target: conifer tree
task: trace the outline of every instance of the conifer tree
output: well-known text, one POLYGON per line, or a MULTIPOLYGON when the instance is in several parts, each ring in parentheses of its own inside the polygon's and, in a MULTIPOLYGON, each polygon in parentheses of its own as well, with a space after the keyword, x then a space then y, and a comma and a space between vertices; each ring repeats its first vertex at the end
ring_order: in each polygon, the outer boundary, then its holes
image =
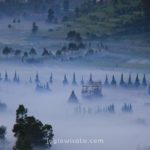
POLYGON ((131 86, 132 84, 131 74, 130 73, 128 81, 128 85, 131 86))
POLYGON ((84 85, 84 79, 82 75, 81 84, 82 85, 84 85))
POLYGON ((117 84, 116 80, 114 75, 113 75, 111 83, 111 85, 116 86, 117 84))
POLYGON ((104 81, 104 83, 105 85, 109 85, 108 77, 106 73, 105 83, 104 81))
POLYGON ((75 85, 77 84, 76 80, 76 76, 74 72, 73 77, 72 84, 75 85))
POLYGON ((125 84, 124 79, 123 72, 121 75, 120 85, 123 86, 125 84))
POLYGON ((66 85, 68 84, 68 80, 66 74, 64 76, 63 84, 66 85))
POLYGON ((143 86, 147 86, 146 74, 145 76, 145 73, 143 77, 142 84, 143 86))
POLYGON ((140 86, 140 82, 138 74, 137 75, 135 81, 135 86, 138 87, 140 86))

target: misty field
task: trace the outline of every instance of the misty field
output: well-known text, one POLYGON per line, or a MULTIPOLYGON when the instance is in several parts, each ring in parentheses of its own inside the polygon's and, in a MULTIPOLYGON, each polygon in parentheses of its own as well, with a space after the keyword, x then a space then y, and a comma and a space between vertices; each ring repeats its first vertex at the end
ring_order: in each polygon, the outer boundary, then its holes
MULTIPOLYGON (((110 39, 103 42, 108 45, 108 50, 98 53, 69 61, 56 60, 48 57, 40 58, 41 54, 44 48, 48 49, 53 53, 60 49, 67 44, 66 37, 66 31, 61 31, 61 29, 64 24, 49 24, 35 17, 26 19, 21 19, 21 23, 13 23, 11 18, 2 18, 0 21, 0 74, 0 104, 3 103, 7 106, 5 111, 0 111, 0 125, 5 125, 7 128, 6 140, 4 144, 6 150, 11 150, 16 140, 13 135, 12 129, 15 122, 16 110, 19 104, 23 104, 27 108, 30 114, 38 118, 44 123, 48 123, 53 126, 54 134, 54 140, 51 149, 54 150, 73 150, 77 149, 82 150, 84 149, 89 150, 97 150, 101 149, 106 150, 149 150, 150 148, 149 140, 150 136, 150 120, 149 116, 150 110, 150 99, 149 90, 150 78, 149 69, 150 65, 149 54, 149 48, 146 44, 139 47, 140 43, 127 40, 122 42, 117 39, 114 40, 110 39), (82 88, 81 81, 83 77, 85 83, 89 82, 90 74, 92 74, 93 81, 100 81, 103 83, 102 88, 102 97, 96 99, 88 100, 82 97, 82 88), (38 64, 34 63, 21 62, 21 57, 12 56, 4 56, 2 51, 5 46, 10 47, 15 50, 19 49, 22 52, 28 51, 34 47, 37 51, 37 55, 35 59, 39 60, 38 64), (124 87, 119 86, 121 75, 123 73, 125 82, 128 83, 129 75, 131 75, 133 84, 138 74, 141 85, 145 73, 148 86, 136 88, 124 87), (103 143, 88 143, 84 144, 74 143, 58 143, 57 139, 84 139, 88 140, 93 139, 102 139, 103 143), (41 85, 46 85, 48 81, 50 90, 48 91, 37 91, 36 88, 35 77, 38 74, 41 85), (107 74, 108 76, 109 83, 111 83, 113 74, 117 82, 117 86, 105 86, 104 82, 107 74), (79 104, 69 104, 69 98, 72 91, 74 91, 77 97, 79 104), (39 27, 39 31, 35 34, 32 34, 32 28, 33 18, 39 27), (13 79, 16 71, 19 78, 20 83, 14 83, 13 79), (64 74, 67 77, 69 84, 64 86, 63 84, 64 74), (75 72, 77 85, 72 85, 73 75, 75 72), (51 73, 53 76, 53 83, 49 83, 51 73), (5 82, 6 72, 7 73, 9 82, 5 82), (123 110, 126 105, 133 109, 123 110), (11 29, 7 28, 9 24, 13 25, 11 29), (114 109, 110 109, 113 105, 114 109)), ((99 40, 84 41, 88 44, 91 43, 93 49, 97 49, 97 43, 101 42, 99 40)))
MULTIPOLYGON (((119 84, 122 71, 112 70, 111 71, 107 70, 92 69, 76 67, 73 69, 70 67, 50 67, 46 66, 42 67, 28 65, 24 66, 16 65, 0 65, 2 78, 7 70, 8 77, 11 81, 7 83, 3 81, 0 82, 0 101, 7 103, 7 108, 6 112, 0 112, 0 122, 7 126, 7 140, 6 149, 10 149, 15 141, 15 140, 11 131, 15 120, 15 111, 19 104, 24 104, 28 109, 30 114, 34 115, 43 122, 52 124, 55 136, 54 139, 80 139, 78 138, 87 139, 103 139, 105 143, 91 144, 53 144, 52 149, 93 149, 97 150, 101 148, 105 150, 109 149, 124 150, 128 149, 137 150, 146 150, 150 148, 149 142, 150 120, 148 115, 150 112, 150 105, 148 92, 148 88, 130 89, 125 89, 118 86, 113 88, 104 86, 102 90, 103 96, 97 100, 90 101, 85 99, 81 96, 81 91, 82 87, 80 82, 83 75, 85 81, 89 80, 90 72, 93 76, 93 80, 104 82, 106 73, 107 74, 110 82, 114 73, 115 76, 118 84, 119 84), (43 92, 36 91, 36 85, 34 82, 36 73, 38 73, 40 81, 43 84, 49 81, 50 75, 53 72, 53 84, 50 84, 51 91, 43 92), (115 109, 115 113, 103 112, 97 112, 97 107, 103 108, 114 103, 115 109), (68 99, 72 90, 74 90, 79 101, 79 104, 69 104, 68 99), (123 103, 132 104, 133 110, 131 113, 126 113, 121 110, 123 103), (13 83, 13 77, 15 70, 20 78, 20 83, 18 84, 13 83), (64 86, 62 82, 64 77, 66 73, 69 83, 69 85, 64 86), (72 85, 72 80, 74 71, 76 74, 77 85, 72 85), (81 107, 81 112, 76 112, 77 107, 81 107), (30 76, 32 79, 32 83, 29 82, 30 76)), ((137 73, 125 71, 124 74, 124 80, 127 81, 130 72, 132 75, 133 82, 137 73)), ((142 72, 138 74, 140 79, 142 82, 143 74, 142 72)), ((148 84, 150 80, 150 76, 146 74, 148 84)))

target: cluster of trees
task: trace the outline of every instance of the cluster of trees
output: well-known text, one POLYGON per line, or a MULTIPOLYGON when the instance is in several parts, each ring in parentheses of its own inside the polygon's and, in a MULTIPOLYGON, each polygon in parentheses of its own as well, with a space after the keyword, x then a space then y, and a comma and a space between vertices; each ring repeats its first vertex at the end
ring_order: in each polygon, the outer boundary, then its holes
POLYGON ((37 119, 33 116, 28 116, 28 110, 23 106, 25 105, 19 105, 18 109, 16 111, 16 123, 14 124, 13 131, 14 135, 16 138, 16 142, 13 148, 15 150, 31 150, 34 148, 39 148, 41 149, 46 148, 51 146, 54 134, 53 135, 53 130, 51 125, 47 124, 44 125, 41 121, 37 119))
MULTIPOLYGON (((37 55, 37 53, 36 49, 32 48, 31 48, 29 52, 25 52, 27 51, 23 52, 20 50, 19 49, 15 50, 10 47, 7 46, 3 48, 2 53, 4 56, 8 57, 9 56, 13 56, 13 55, 18 57, 21 56, 24 58, 26 58, 30 56, 33 58, 33 57, 37 55)), ((44 47, 42 54, 43 58, 45 56, 52 56, 53 55, 51 51, 49 51, 45 48, 44 47)))
POLYGON ((133 111, 132 106, 131 104, 127 104, 125 103, 122 107, 122 112, 132 112, 133 111))
MULTIPOLYGON (((84 114, 96 114, 105 113, 109 113, 114 114, 116 112, 116 108, 114 104, 109 104, 111 105, 103 106, 104 107, 97 106, 97 108, 88 107, 84 107, 79 105, 77 107, 76 106, 74 111, 77 113, 84 114)), ((123 113, 132 113, 133 111, 133 109, 132 104, 126 104, 126 103, 122 105, 121 110, 123 113)))
MULTIPOLYGON (((14 135, 16 138, 16 142, 13 148, 13 150, 31 150, 35 148, 45 149, 49 147, 51 147, 53 139, 54 133, 53 135, 53 130, 51 125, 47 124, 44 125, 41 121, 37 119, 33 116, 28 116, 28 112, 27 108, 24 107, 24 105, 19 105, 18 109, 16 111, 16 124, 15 122, 12 132, 13 130, 14 135)), ((4 149, 3 141, 5 141, 6 135, 6 127, 4 126, 0 126, 0 148, 4 149)))
POLYGON ((62 49, 63 51, 68 49, 69 50, 75 50, 84 49, 85 48, 85 44, 83 42, 83 38, 82 40, 81 34, 73 30, 74 31, 69 31, 67 34, 66 40, 70 41, 69 42, 67 48, 65 45, 62 49))

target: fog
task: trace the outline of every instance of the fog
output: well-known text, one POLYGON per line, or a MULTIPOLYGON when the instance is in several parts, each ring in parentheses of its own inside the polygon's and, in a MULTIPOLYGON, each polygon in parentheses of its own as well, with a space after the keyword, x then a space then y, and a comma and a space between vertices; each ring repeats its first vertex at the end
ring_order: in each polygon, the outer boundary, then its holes
MULTIPOLYGON (((150 105, 148 92, 148 88, 132 89, 125 89, 118 86, 113 88, 103 86, 102 92, 103 96, 97 100, 87 100, 82 97, 81 92, 82 87, 80 82, 83 75, 85 81, 89 81, 90 73, 92 73, 94 81, 100 81, 104 82, 106 73, 108 76, 110 82, 114 73, 118 84, 120 81, 120 76, 123 71, 116 70, 98 69, 75 67, 43 66, 11 64, 0 64, 0 71, 4 79, 5 70, 7 71, 9 79, 11 79, 11 83, 0 82, 0 101, 7 104, 7 112, 0 112, 0 124, 7 126, 7 140, 9 147, 5 148, 10 150, 15 141, 12 131, 13 125, 15 122, 15 111, 19 104, 24 104, 28 109, 29 115, 33 115, 44 123, 52 124, 54 132, 54 139, 80 139, 78 138, 87 139, 103 139, 105 143, 93 144, 53 144, 51 150, 64 150, 69 149, 73 150, 78 149, 80 150, 85 149, 92 149, 96 150, 100 149, 106 150, 110 149, 123 150, 145 150, 150 148, 149 142, 150 130, 150 120, 148 115, 150 112, 149 105, 150 105), (53 85, 50 84, 51 92, 40 92, 36 91, 36 84, 34 83, 36 72, 39 76, 40 82, 44 84, 49 80, 51 72, 53 75, 53 85), (98 106, 103 108, 111 104, 115 104, 115 113, 113 114, 107 112, 95 113, 98 106), (72 90, 74 90, 78 99, 80 104, 70 104, 67 102, 72 90), (132 104, 133 108, 133 113, 124 113, 120 110, 124 103, 132 104), (91 113, 86 112, 78 113, 75 110, 78 105, 82 108, 84 107, 93 109, 91 113), (15 70, 20 78, 20 83, 18 84, 13 83, 13 79, 15 70), (72 80, 74 71, 76 74, 76 79, 78 84, 76 86, 72 85, 72 80), (66 73, 69 83, 69 85, 64 86, 62 82, 64 77, 66 73), (31 76, 33 83, 28 83, 31 76)), ((129 74, 130 72, 132 75, 133 82, 137 74, 127 70, 124 73, 124 77, 127 82, 129 74)), ((143 72, 139 73, 140 81, 143 77, 143 72)), ((149 83, 150 76, 146 73, 147 80, 149 83)))
MULTIPOLYGON (((0 82, 0 102, 5 103, 7 107, 6 111, 0 111, 0 126, 3 125, 7 127, 6 142, 4 145, 4 150, 11 150, 14 145, 16 140, 12 131, 16 118, 16 110, 21 103, 28 109, 28 114, 34 116, 45 124, 51 124, 54 131, 54 142, 52 145, 51 150, 92 150, 100 150, 150 150, 150 145, 149 141, 150 137, 150 120, 149 116, 150 112, 150 96, 148 92, 148 87, 132 88, 126 88, 119 86, 120 79, 122 72, 124 75, 124 79, 126 83, 128 82, 129 74, 131 74, 133 84, 138 73, 140 81, 141 82, 145 73, 148 85, 150 84, 150 80, 149 67, 150 63, 149 56, 149 47, 138 47, 131 42, 127 41, 123 43, 115 42, 110 39, 106 42, 108 47, 108 51, 101 51, 90 56, 80 57, 74 60, 70 60, 64 61, 60 59, 55 59, 48 57, 42 57, 43 47, 54 53, 62 48, 68 42, 66 39, 67 32, 59 30, 65 25, 62 23, 55 24, 46 22, 47 15, 35 16, 32 14, 27 17, 0 17, 0 72, 2 79, 0 82), (83 77, 86 84, 89 80, 91 73, 94 81, 102 81, 103 84, 107 73, 110 84, 113 74, 115 76, 117 83, 116 87, 102 85, 102 97, 96 98, 91 100, 83 98, 81 93, 82 89, 81 80, 83 77), (85 144, 81 143, 72 143, 68 144, 57 143, 57 139, 88 139, 102 139, 102 143, 85 144), (53 84, 49 83, 50 91, 37 91, 36 88, 35 77, 38 72, 40 83, 43 85, 49 82, 51 72, 53 76, 53 84), (33 60, 39 60, 39 62, 28 63, 28 61, 22 62, 23 52, 29 52, 32 47, 37 51, 37 55, 33 60), (14 50, 20 49, 21 53, 20 56, 15 56, 15 53, 5 56, 2 51, 6 45, 14 50), (79 104, 70 104, 68 100, 72 91, 73 89, 79 101, 79 104), (133 109, 132 112, 123 112, 122 108, 124 104, 131 104, 133 109), (37 34, 32 34, 32 23, 35 21, 39 27, 37 34), (106 111, 106 108, 113 104, 115 107, 115 112, 111 113, 106 111), (20 83, 14 83, 13 80, 15 72, 19 75, 20 83), (63 85, 63 80, 66 73, 69 84, 67 85, 63 85), (73 76, 74 72, 76 76, 77 85, 72 85, 73 76), (4 79, 6 71, 11 82, 5 82, 4 79), (13 23, 14 18, 21 19, 21 23, 13 23), (9 30, 8 26, 9 24, 13 25, 9 30), (30 78, 32 79, 32 83, 30 82, 30 78), (144 49, 148 50, 143 52, 144 49)), ((101 43, 101 40, 95 40, 91 41, 83 39, 83 43, 89 44, 91 42, 92 48, 96 49, 97 43, 101 43)), ((4 143, 0 143, 0 150, 2 149, 1 146, 4 143)), ((29 59, 33 57, 29 55, 29 59)), ((89 49, 88 47, 85 51, 89 49)))

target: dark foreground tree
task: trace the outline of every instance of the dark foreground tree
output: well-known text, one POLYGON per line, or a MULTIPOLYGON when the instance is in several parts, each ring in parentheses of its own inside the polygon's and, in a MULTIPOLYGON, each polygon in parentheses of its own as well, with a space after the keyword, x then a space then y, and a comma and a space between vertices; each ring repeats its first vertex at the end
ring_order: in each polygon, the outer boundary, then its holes
POLYGON ((6 131, 6 127, 4 126, 0 126, 0 140, 4 140, 5 139, 6 131))
POLYGON ((4 126, 0 126, 0 150, 4 150, 5 148, 5 142, 6 138, 5 140, 6 131, 6 127, 4 126))
POLYGON ((31 150, 35 147, 39 147, 41 149, 46 148, 49 146, 51 146, 51 143, 53 139, 53 133, 52 126, 47 124, 45 125, 39 120, 37 119, 33 116, 28 116, 27 112, 28 112, 26 108, 22 105, 20 105, 16 111, 16 122, 13 128, 14 136, 16 137, 16 141, 15 145, 13 149, 16 150, 31 150))

